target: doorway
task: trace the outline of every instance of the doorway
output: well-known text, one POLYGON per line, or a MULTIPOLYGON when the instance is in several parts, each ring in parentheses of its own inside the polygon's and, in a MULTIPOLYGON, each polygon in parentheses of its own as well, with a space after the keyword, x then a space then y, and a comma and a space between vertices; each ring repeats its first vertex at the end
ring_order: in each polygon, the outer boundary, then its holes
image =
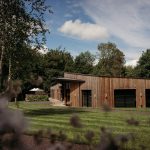
POLYGON ((92 105, 92 94, 91 90, 82 90, 82 99, 83 107, 91 107, 92 105))
POLYGON ((70 83, 62 83, 61 92, 62 101, 65 101, 65 105, 66 104, 70 102, 70 83))
POLYGON ((146 107, 150 107, 150 89, 146 89, 145 93, 146 91, 145 95, 146 93, 146 107))

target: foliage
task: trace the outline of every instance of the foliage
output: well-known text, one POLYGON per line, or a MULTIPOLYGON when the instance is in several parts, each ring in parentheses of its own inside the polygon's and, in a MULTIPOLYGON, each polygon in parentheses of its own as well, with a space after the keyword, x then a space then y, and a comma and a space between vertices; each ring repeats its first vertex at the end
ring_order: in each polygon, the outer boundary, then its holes
POLYGON ((93 71, 93 65, 95 60, 95 56, 93 55, 88 51, 84 52, 82 52, 77 56, 76 56, 74 64, 74 72, 79 73, 87 74, 91 74, 93 71))
MULTIPOLYGON (((33 73, 38 73, 40 65, 41 65, 42 57, 40 53, 28 46, 29 47, 24 47, 20 53, 18 51, 18 56, 14 57, 15 59, 13 64, 12 65, 13 69, 12 67, 12 79, 20 79, 24 81, 25 80, 29 79, 32 72, 33 73)), ((41 68, 40 69, 41 71, 41 68)), ((40 73, 39 74, 40 76, 40 73)))
MULTIPOLYGON (((14 79, 18 79, 22 80, 22 90, 24 95, 28 90, 29 90, 34 87, 37 87, 37 85, 33 85, 33 78, 36 78, 40 76, 43 78, 43 83, 40 87, 45 89, 45 91, 49 91, 49 88, 52 82, 53 82, 53 78, 60 77, 58 76, 63 76, 64 71, 66 71, 71 72, 73 68, 73 58, 69 53, 64 50, 58 50, 60 49, 52 50, 52 49, 46 54, 42 54, 35 50, 36 49, 31 49, 31 47, 26 47, 26 51, 24 54, 22 51, 22 55, 20 58, 20 63, 16 63, 16 67, 15 65, 12 69, 12 78, 14 79)), ((8 69, 8 64, 6 63, 5 65, 5 69, 7 67, 8 69)), ((7 79, 8 72, 7 71, 5 77, 6 75, 5 79, 7 79)))
POLYGON ((42 70, 44 73, 43 77, 44 81, 44 88, 47 90, 49 90, 49 88, 52 82, 53 82, 53 78, 60 77, 58 76, 63 76, 63 74, 65 71, 68 72, 72 72, 73 68, 73 58, 70 53, 65 51, 66 50, 54 49, 56 50, 51 49, 48 53, 44 55, 43 67, 42 70))
MULTIPOLYGON (((27 57, 26 52, 28 53, 31 48, 32 47, 37 48, 35 47, 40 47, 44 42, 45 44, 45 35, 48 30, 46 27, 45 22, 44 16, 45 12, 50 11, 49 6, 45 5, 45 0, 13 0, 9 1, 1 0, 0 3, 0 55, 1 53, 0 62, 0 70, 2 73, 2 68, 8 69, 7 73, 1 75, 4 79, 6 75, 10 76, 7 78, 12 78, 12 76, 16 76, 17 75, 13 72, 17 73, 17 69, 16 71, 15 68, 22 68, 21 64, 22 65, 24 65, 23 59, 24 60, 26 61, 25 57, 26 59, 27 57), (9 64, 10 65, 5 65, 5 64, 9 64), (29 49, 29 45, 31 46, 29 49)), ((30 56, 27 60, 29 60, 30 56)))
MULTIPOLYGON (((27 93, 32 87, 33 89, 35 85, 33 85, 32 78, 37 76, 41 76, 43 75, 42 66, 43 68, 42 60, 43 62, 43 57, 39 52, 34 49, 30 49, 32 48, 28 46, 29 47, 23 47, 25 48, 21 51, 17 53, 19 55, 13 60, 12 61, 12 68, 11 70, 12 74, 11 78, 14 80, 21 80, 22 82, 22 95, 19 95, 19 99, 24 99, 25 93, 27 93)), ((4 59, 3 64, 2 80, 0 81, 3 83, 1 87, 3 90, 5 87, 3 84, 7 81, 8 73, 9 64, 8 64, 6 59, 4 59)))
POLYGON ((1 0, 0 7, 1 15, 0 34, 2 34, 2 36, 0 36, 2 38, 3 44, 6 48, 7 49, 8 48, 10 44, 14 44, 10 47, 15 48, 20 45, 16 45, 18 44, 22 45, 22 42, 30 43, 39 44, 45 40, 44 35, 48 30, 46 28, 44 16, 45 12, 50 11, 49 6, 45 5, 45 0, 13 0, 9 1, 1 0), (40 39, 38 35, 42 35, 42 41, 40 41, 40 39))
POLYGON ((136 69, 136 75, 139 77, 144 77, 149 78, 150 76, 150 49, 147 49, 146 51, 142 53, 142 55, 139 59, 138 63, 135 69, 136 69))
POLYGON ((125 72, 124 70, 124 75, 127 77, 136 77, 136 71, 135 67, 131 66, 125 66, 124 68, 125 72))
POLYGON ((96 67, 95 66, 94 74, 98 75, 113 76, 121 76, 122 74, 123 68, 125 61, 124 55, 122 51, 120 51, 114 43, 107 42, 109 43, 102 43, 98 45, 98 49, 100 53, 100 56, 99 61, 96 67))
POLYGON ((32 102, 35 101, 48 101, 48 95, 43 95, 39 94, 41 95, 35 94, 26 94, 26 101, 32 102))
POLYGON ((44 60, 45 58, 45 64, 46 66, 44 67, 56 69, 61 71, 65 70, 63 71, 71 71, 72 68, 69 67, 72 67, 73 62, 73 58, 70 53, 64 50, 56 49, 54 50, 53 49, 49 50, 50 51, 46 54, 45 54, 44 60))

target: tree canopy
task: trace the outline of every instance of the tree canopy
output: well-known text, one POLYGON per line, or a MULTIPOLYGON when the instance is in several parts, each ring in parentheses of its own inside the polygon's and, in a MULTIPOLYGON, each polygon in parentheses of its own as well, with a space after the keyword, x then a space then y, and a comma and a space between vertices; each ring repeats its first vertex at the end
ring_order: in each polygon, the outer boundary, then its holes
POLYGON ((126 66, 124 68, 124 76, 127 77, 136 77, 137 75, 136 76, 136 71, 135 67, 134 67, 130 65, 126 66))
POLYGON ((68 72, 72 72, 73 70, 73 58, 70 53, 64 50, 58 49, 50 49, 48 53, 44 55, 43 65, 43 69, 42 70, 44 73, 43 78, 45 82, 44 83, 44 88, 48 90, 50 85, 51 85, 52 81, 54 77, 57 78, 55 77, 63 76, 63 74, 65 71, 68 72))
MULTIPOLYGON (((14 72, 15 74, 14 68, 21 68, 23 61, 22 62, 23 58, 25 62, 28 62, 24 59, 30 60, 27 57, 27 55, 31 58, 28 54, 29 53, 36 53, 34 49, 34 52, 31 47, 37 48, 38 47, 42 46, 46 39, 45 38, 45 33, 49 30, 46 28, 44 16, 45 12, 50 11, 50 7, 45 4, 45 0, 1 0, 0 3, 0 73, 5 72, 1 70, 6 66, 5 69, 8 68, 8 78, 12 78, 12 77, 16 78, 14 72), (5 65, 8 64, 10 65, 5 65)), ((3 73, 1 77, 5 75, 3 73)))
POLYGON ((113 76, 121 76, 122 74, 123 69, 125 62, 125 60, 123 52, 119 50, 115 44, 113 43, 107 42, 109 43, 102 43, 98 45, 98 49, 100 53, 100 56, 99 61, 96 67, 95 68, 94 73, 98 75, 113 76))
POLYGON ((95 56, 93 55, 88 51, 84 52, 82 52, 77 56, 76 57, 74 63, 74 72, 79 73, 87 74, 91 74, 93 71, 93 65, 95 60, 95 56))
POLYGON ((146 51, 142 53, 141 58, 140 56, 139 60, 135 69, 136 69, 136 76, 141 77, 145 77, 149 78, 150 76, 150 49, 147 49, 146 51))

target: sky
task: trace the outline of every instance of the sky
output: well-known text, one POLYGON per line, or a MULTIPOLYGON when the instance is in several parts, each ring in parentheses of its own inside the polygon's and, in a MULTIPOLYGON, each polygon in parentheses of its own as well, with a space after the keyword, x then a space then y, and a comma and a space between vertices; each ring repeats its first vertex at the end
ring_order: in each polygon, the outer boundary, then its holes
POLYGON ((103 43, 111 42, 116 44, 119 49, 125 54, 126 64, 129 65, 135 65, 144 50, 150 48, 150 0, 47 0, 47 4, 51 5, 53 13, 49 16, 47 16, 46 21, 47 26, 50 30, 50 34, 46 34, 47 40, 46 46, 50 49, 55 49, 60 47, 71 53, 73 56, 77 56, 81 52, 89 50, 92 54, 97 54, 98 52, 97 48, 98 44, 103 43))

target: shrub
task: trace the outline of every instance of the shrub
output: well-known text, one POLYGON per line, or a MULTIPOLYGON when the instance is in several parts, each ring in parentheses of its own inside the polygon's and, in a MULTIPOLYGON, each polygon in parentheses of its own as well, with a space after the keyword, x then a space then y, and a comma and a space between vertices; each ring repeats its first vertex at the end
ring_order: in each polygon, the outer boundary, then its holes
POLYGON ((27 94, 26 97, 26 101, 48 101, 48 95, 39 95, 31 94, 27 94))

